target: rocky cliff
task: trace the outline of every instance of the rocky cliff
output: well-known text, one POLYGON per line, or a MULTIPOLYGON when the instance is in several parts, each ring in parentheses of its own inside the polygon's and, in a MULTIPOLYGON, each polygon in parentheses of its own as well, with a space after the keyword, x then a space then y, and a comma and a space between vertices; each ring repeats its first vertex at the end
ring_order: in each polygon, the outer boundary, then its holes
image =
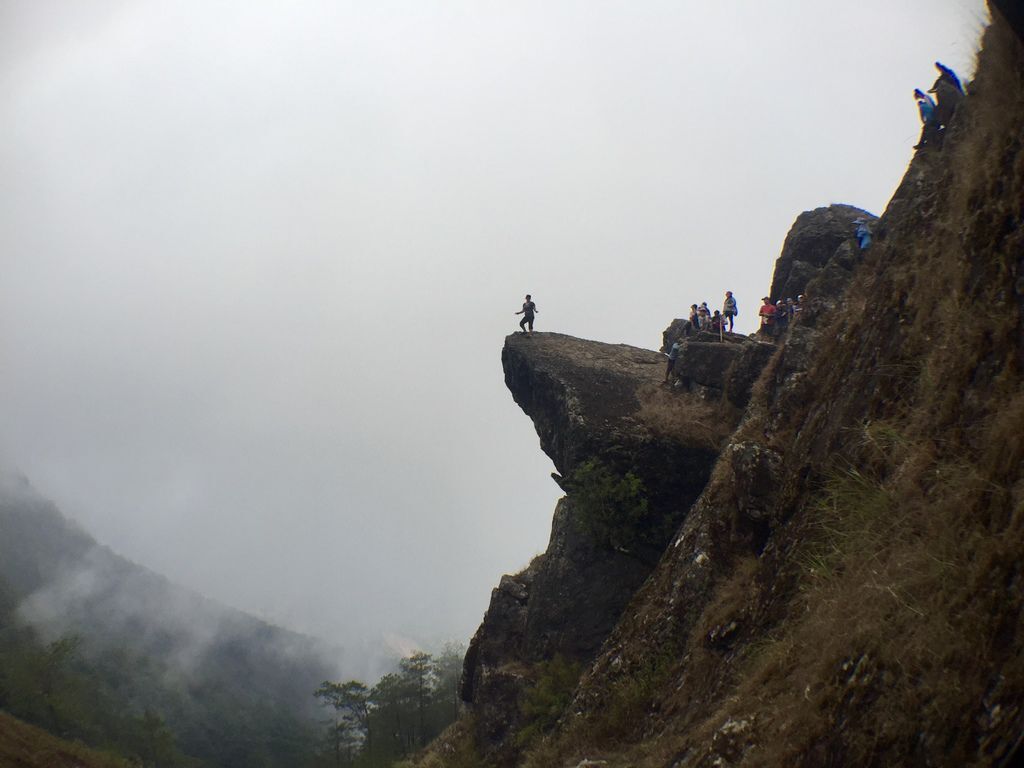
MULTIPOLYGON (((754 384, 778 348, 771 340, 706 334, 687 334, 670 380, 665 382, 665 355, 623 345, 612 345, 549 333, 508 336, 502 354, 506 383, 515 400, 533 421, 543 449, 556 465, 555 479, 567 493, 556 506, 548 549, 520 574, 505 576, 492 594, 491 604, 466 656, 462 698, 473 707, 476 739, 493 764, 514 763, 520 752, 519 732, 528 719, 521 710, 524 693, 537 684, 537 664, 556 658, 589 663, 621 617, 622 611, 651 573, 671 537, 709 481, 724 442, 750 400, 754 384), (629 548, 588 524, 593 485, 635 477, 646 513, 629 520, 629 548)), ((852 247, 853 219, 867 214, 850 206, 836 205, 801 214, 787 238, 775 272, 800 273, 786 284, 815 292, 799 325, 789 335, 776 376, 805 361, 808 334, 825 307, 834 307, 860 256, 852 247)), ((775 456, 752 446, 728 446, 747 512, 744 529, 751 542, 763 542, 767 525, 758 513, 769 490, 764 487, 775 456)), ((665 331, 666 347, 683 335, 686 323, 676 320, 665 331)))
MULTIPOLYGON (((524 574, 499 588, 467 659, 469 716, 424 759, 423 763, 552 766, 758 766, 1021 765, 1024 728, 1024 478, 1024 45, 999 15, 986 34, 977 75, 940 148, 919 151, 883 216, 872 222, 876 241, 865 251, 855 250, 849 224, 863 211, 838 205, 800 216, 777 264, 771 296, 805 292, 812 303, 772 349, 691 339, 675 386, 644 390, 659 379, 658 357, 633 349, 619 354, 651 363, 646 374, 591 342, 557 338, 509 339, 503 357, 512 393, 537 425, 542 445, 554 459, 568 493, 555 516, 551 548, 524 574), (571 477, 594 456, 616 457, 615 472, 643 477, 657 495, 657 478, 680 473, 671 467, 645 468, 644 434, 675 443, 680 457, 696 447, 680 424, 703 424, 711 414, 730 430, 728 437, 707 436, 717 458, 693 504, 659 507, 678 527, 635 594, 602 606, 608 635, 594 648, 602 629, 594 626, 587 648, 529 641, 531 603, 561 604, 566 612, 544 611, 547 637, 572 632, 568 605, 584 614, 595 599, 584 580, 557 592, 571 570, 611 562, 602 547, 582 548, 577 562, 556 541, 589 533, 569 523, 588 495, 571 477), (543 661, 559 650, 585 663, 581 678, 553 674, 543 661), (518 605, 517 632, 496 632, 502 600, 518 605), (767 357, 755 370, 750 388, 736 381, 737 360, 767 357), (519 676, 497 696, 479 681, 503 671, 519 676), (538 573, 557 564, 558 578, 541 587, 538 573)), ((688 492, 701 478, 689 463, 688 492)))
POLYGON ((558 656, 589 661, 613 627, 625 605, 652 570, 669 537, 706 482, 719 450, 714 430, 697 428, 674 434, 659 423, 659 387, 664 376, 665 356, 629 346, 586 341, 558 334, 509 335, 502 354, 506 382, 515 400, 534 421, 542 449, 550 456, 558 472, 554 479, 569 492, 556 506, 548 549, 520 574, 504 577, 494 592, 485 619, 471 643, 465 662, 462 697, 476 708, 479 737, 495 760, 511 760, 518 751, 507 736, 514 734, 521 719, 517 701, 531 680, 530 664, 558 656), (590 530, 571 489, 582 467, 610 478, 634 477, 643 489, 646 513, 632 520, 628 545, 590 530))

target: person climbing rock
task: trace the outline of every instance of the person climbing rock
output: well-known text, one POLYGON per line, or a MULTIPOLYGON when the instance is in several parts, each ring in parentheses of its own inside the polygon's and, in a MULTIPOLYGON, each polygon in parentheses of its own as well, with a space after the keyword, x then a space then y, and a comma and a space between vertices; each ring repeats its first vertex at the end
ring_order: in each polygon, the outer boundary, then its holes
POLYGON ((941 148, 945 133, 960 102, 964 97, 963 89, 959 79, 954 72, 937 61, 935 65, 940 74, 929 92, 936 94, 936 105, 932 115, 934 131, 929 136, 929 144, 934 143, 937 147, 941 148))
POLYGON ((862 218, 857 218, 852 222, 856 226, 855 233, 860 249, 864 250, 871 245, 871 233, 869 225, 866 219, 862 218))
POLYGON ((681 349, 682 344, 680 340, 676 340, 672 345, 669 352, 667 354, 668 358, 665 375, 664 383, 668 384, 670 376, 673 371, 681 349))
POLYGON ((538 311, 535 304, 532 300, 531 295, 527 294, 521 310, 513 314, 518 315, 522 313, 523 317, 519 324, 523 333, 527 333, 526 325, 529 329, 528 333, 532 334, 535 315, 538 311))
POLYGON ((768 296, 762 298, 763 304, 759 311, 759 315, 761 323, 761 330, 769 337, 774 337, 775 329, 775 316, 777 311, 775 306, 768 296))
POLYGON ((737 302, 731 291, 726 291, 724 300, 722 313, 728 325, 728 332, 733 333, 734 319, 738 313, 737 302))
POLYGON ((934 100, 930 96, 919 89, 915 89, 913 93, 918 107, 920 116, 922 123, 922 132, 918 144, 913 147, 915 149, 920 149, 928 145, 930 141, 933 141, 938 130, 937 124, 935 120, 935 111, 936 105, 934 100))

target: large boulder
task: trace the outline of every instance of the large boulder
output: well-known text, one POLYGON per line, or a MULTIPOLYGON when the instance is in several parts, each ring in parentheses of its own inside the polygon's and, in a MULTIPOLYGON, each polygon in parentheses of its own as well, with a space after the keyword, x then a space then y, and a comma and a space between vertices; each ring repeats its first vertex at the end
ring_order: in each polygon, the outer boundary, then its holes
POLYGON ((873 225, 877 217, 859 208, 841 203, 802 213, 796 220, 787 235, 780 255, 776 262, 770 293, 771 300, 793 298, 806 293, 812 298, 838 296, 845 288, 854 267, 860 260, 860 253, 854 237, 856 219, 863 218, 873 225), (825 275, 812 297, 809 284, 816 278, 825 275))

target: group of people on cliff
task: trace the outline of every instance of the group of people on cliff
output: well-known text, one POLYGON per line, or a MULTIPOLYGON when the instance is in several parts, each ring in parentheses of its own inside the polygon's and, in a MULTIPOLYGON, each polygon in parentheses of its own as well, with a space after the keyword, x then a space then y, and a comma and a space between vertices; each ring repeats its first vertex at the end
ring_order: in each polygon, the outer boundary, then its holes
POLYGON ((737 302, 731 291, 726 291, 722 309, 711 311, 706 302, 691 305, 689 316, 689 329, 696 331, 706 331, 720 334, 726 332, 733 333, 734 320, 738 313, 738 307, 737 302))
POLYGON ((925 92, 915 88, 913 93, 923 126, 920 139, 913 149, 920 149, 930 146, 941 148, 945 133, 952 117, 965 94, 961 81, 953 71, 939 62, 934 62, 939 75, 932 88, 925 92), (928 94, 935 94, 935 100, 928 94))
MULTIPOLYGON (((687 331, 704 331, 720 335, 725 332, 733 333, 735 316, 739 313, 736 299, 731 291, 726 291, 722 309, 711 311, 706 302, 691 305, 687 331)), ((762 299, 763 303, 759 311, 760 329, 763 335, 773 338, 786 329, 791 321, 800 313, 803 307, 804 296, 800 294, 795 300, 791 298, 781 299, 773 303, 768 296, 762 299)))
POLYGON ((760 325, 760 331, 769 338, 775 338, 783 334, 788 328, 799 316, 802 311, 805 298, 803 294, 797 296, 796 301, 792 298, 781 299, 773 303, 768 296, 762 298, 763 303, 759 311, 760 325))

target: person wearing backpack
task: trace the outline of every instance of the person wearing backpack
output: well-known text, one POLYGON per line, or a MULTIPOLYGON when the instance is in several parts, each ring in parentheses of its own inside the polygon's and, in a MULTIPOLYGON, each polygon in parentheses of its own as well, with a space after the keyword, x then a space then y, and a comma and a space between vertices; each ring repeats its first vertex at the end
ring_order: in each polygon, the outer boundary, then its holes
POLYGON ((723 306, 722 314, 728 324, 728 330, 731 334, 733 331, 734 318, 738 314, 737 303, 731 291, 726 291, 723 306))

